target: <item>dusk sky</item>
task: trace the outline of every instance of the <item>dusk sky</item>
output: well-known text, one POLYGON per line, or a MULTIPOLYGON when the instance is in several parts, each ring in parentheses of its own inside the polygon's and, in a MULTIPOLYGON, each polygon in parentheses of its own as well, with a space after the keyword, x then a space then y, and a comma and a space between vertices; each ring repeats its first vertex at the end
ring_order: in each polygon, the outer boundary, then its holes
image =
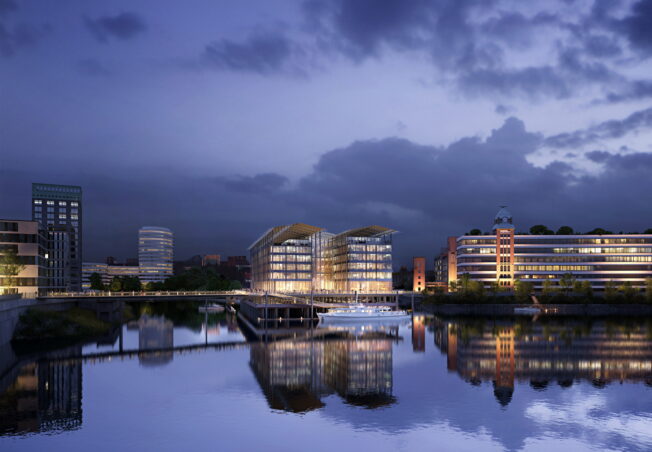
POLYGON ((143 225, 167 226, 175 232, 177 260, 199 254, 247 255, 247 247, 270 226, 300 222, 323 226, 332 232, 375 223, 401 231, 395 237, 395 268, 414 255, 428 256, 428 268, 448 235, 459 235, 475 227, 488 231, 499 205, 508 205, 519 231, 541 222, 554 229, 566 224, 582 232, 599 226, 619 233, 652 229, 652 0, 550 0, 542 1, 438 0, 176 1, 0 0, 0 218, 30 218, 31 182, 81 185, 84 192, 84 261, 100 261, 110 254, 122 259, 137 256, 137 229, 143 225))

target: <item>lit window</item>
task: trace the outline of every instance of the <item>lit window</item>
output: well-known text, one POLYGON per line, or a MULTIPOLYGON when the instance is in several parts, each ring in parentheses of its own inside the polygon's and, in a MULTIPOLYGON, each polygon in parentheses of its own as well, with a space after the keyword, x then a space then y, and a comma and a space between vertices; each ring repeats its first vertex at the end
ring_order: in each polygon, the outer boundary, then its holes
POLYGON ((54 205, 55 203, 54 201, 50 200, 48 202, 47 200, 47 205, 54 205))
POLYGON ((78 207, 78 202, 72 202, 69 204, 73 207, 78 207))
POLYGON ((34 204, 38 204, 38 205, 42 204, 42 200, 34 200, 33 202, 34 204))
POLYGON ((64 201, 59 201, 59 206, 65 206, 68 204, 64 201))

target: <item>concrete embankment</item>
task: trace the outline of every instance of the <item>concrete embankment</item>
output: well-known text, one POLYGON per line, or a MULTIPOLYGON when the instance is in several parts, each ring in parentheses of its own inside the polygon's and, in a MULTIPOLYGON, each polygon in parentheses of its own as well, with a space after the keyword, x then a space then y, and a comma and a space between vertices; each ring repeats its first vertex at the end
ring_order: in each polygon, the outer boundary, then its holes
MULTIPOLYGON (((644 304, 546 304, 541 306, 555 313, 551 315, 574 316, 652 316, 652 305, 644 304)), ((520 306, 513 304, 421 304, 418 308, 419 311, 433 314, 451 316, 477 315, 488 316, 505 316, 514 315, 514 308, 520 306)))

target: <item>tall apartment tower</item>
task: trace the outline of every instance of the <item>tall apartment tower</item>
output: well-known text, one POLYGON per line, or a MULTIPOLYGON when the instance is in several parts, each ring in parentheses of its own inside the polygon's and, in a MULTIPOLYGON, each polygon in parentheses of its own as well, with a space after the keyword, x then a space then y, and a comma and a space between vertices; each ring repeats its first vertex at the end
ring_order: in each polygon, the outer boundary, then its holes
POLYGON ((78 186, 32 183, 32 219, 39 223, 41 229, 47 232, 48 240, 48 256, 47 260, 49 284, 51 290, 81 291, 82 275, 82 228, 82 189, 78 186))
POLYGON ((173 234, 171 230, 163 227, 149 226, 145 226, 139 229, 138 248, 138 256, 140 271, 140 278, 142 283, 155 282, 161 282, 173 275, 173 234))
POLYGON ((426 261, 425 257, 413 257, 413 291, 417 292, 421 292, 425 289, 426 269, 426 261))

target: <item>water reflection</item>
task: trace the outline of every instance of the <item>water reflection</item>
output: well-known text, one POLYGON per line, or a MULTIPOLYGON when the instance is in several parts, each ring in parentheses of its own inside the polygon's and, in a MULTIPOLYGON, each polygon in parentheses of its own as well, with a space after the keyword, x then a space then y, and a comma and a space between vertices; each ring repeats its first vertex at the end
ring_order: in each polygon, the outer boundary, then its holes
POLYGON ((496 321, 471 320, 456 322, 433 319, 435 345, 447 355, 447 369, 456 372, 469 383, 476 385, 483 381, 492 381, 496 400, 504 407, 511 402, 515 381, 528 382, 534 390, 545 390, 550 383, 556 383, 563 388, 572 387, 574 380, 588 380, 594 387, 601 388, 614 381, 625 382, 643 382, 652 386, 652 330, 649 323, 625 323, 610 321, 568 321, 564 322, 496 321))
POLYGON ((398 326, 382 326, 378 328, 359 326, 335 327, 319 331, 318 338, 312 337, 266 343, 251 344, 250 365, 260 385, 271 408, 295 412, 303 412, 323 407, 322 397, 336 393, 349 404, 372 408, 389 405, 396 401, 392 394, 393 382, 393 352, 392 343, 398 340, 398 326))
POLYGON ((174 323, 162 316, 143 314, 137 322, 132 327, 138 328, 138 347, 140 351, 155 350, 160 349, 155 353, 147 353, 139 354, 139 363, 144 366, 158 366, 170 363, 173 359, 174 335, 174 323))
POLYGON ((79 428, 82 423, 82 367, 80 361, 66 361, 67 356, 79 355, 81 347, 72 347, 65 350, 51 353, 45 358, 15 366, 10 374, 3 376, 3 381, 8 381, 11 377, 13 381, 5 387, 0 387, 0 433, 28 432, 49 432, 70 430, 79 428))

